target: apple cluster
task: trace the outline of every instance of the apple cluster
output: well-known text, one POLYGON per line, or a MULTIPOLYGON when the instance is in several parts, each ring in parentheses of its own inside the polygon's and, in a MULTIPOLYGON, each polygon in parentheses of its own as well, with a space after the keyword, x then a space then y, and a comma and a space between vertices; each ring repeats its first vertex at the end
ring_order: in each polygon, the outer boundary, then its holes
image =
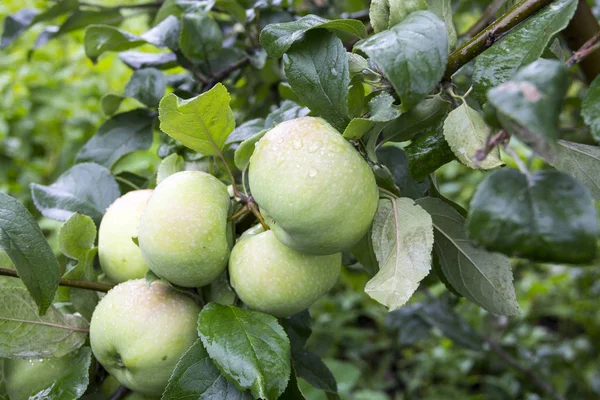
POLYGON ((334 286, 340 273, 342 252, 352 246, 367 233, 378 206, 378 191, 372 171, 362 157, 340 133, 321 118, 305 117, 281 123, 265 134, 257 144, 249 162, 248 179, 252 199, 257 204, 269 230, 257 224, 236 239, 235 226, 229 220, 235 206, 226 186, 212 175, 198 171, 178 172, 164 179, 155 189, 129 192, 114 202, 105 214, 99 229, 99 260, 107 277, 118 284, 100 302, 93 314, 90 330, 91 347, 96 358, 117 381, 134 391, 149 396, 160 396, 178 360, 197 338, 197 319, 200 308, 193 299, 175 287, 192 288, 206 287, 224 275, 244 306, 280 317, 287 317, 307 308, 334 286), (162 279, 148 283, 144 278, 148 270, 162 279))

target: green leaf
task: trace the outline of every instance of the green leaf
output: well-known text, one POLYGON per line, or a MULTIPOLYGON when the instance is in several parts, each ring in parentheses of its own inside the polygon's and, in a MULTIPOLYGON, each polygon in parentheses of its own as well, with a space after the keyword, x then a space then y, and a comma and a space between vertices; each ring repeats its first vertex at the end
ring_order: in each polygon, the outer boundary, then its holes
POLYGON ((2 36, 0 40, 0 49, 4 49, 10 45, 14 41, 27 29, 32 25, 35 18, 38 14, 37 10, 29 8, 24 8, 11 15, 7 15, 4 21, 2 36))
POLYGON ((349 120, 347 107, 349 78, 347 55, 341 40, 330 33, 319 31, 306 32, 305 38, 300 42, 292 46, 284 58, 284 68, 286 77, 293 90, 298 96, 303 104, 307 105, 314 113, 321 116, 339 130, 343 130, 349 120))
POLYGON ((60 376, 48 387, 39 391, 30 397, 30 399, 61 400, 69 400, 81 398, 87 389, 89 382, 89 372, 92 354, 90 347, 84 347, 71 355, 72 359, 69 364, 67 369, 63 369, 60 376))
POLYGON ((244 7, 236 0, 215 0, 215 6, 222 10, 227 12, 235 18, 241 23, 244 24, 247 18, 246 15, 246 11, 244 7))
POLYGON ((252 155, 256 144, 268 131, 268 129, 264 129, 253 136, 247 139, 240 143, 234 154, 234 161, 237 168, 241 171, 245 170, 249 164, 252 155))
POLYGON ((413 304, 407 305, 387 314, 385 318, 385 325, 391 330, 398 333, 397 343, 402 346, 409 346, 427 337, 430 333, 431 329, 431 325, 424 321, 419 315, 419 311, 425 305, 422 303, 413 304))
POLYGON ((284 100, 279 107, 271 111, 268 115, 265 120, 264 129, 270 129, 282 122, 289 120, 298 118, 303 117, 309 114, 310 110, 308 108, 301 106, 294 102, 290 100, 284 100))
POLYGON ((590 191, 595 200, 600 201, 600 147, 581 144, 569 141, 559 140, 556 149, 556 156, 552 164, 558 170, 568 173, 586 186, 590 191))
POLYGON ((137 51, 123 51, 125 52, 120 52, 119 57, 123 63, 124 63, 129 67, 135 70, 145 68, 154 68, 162 70, 169 69, 177 66, 178 65, 175 54, 171 52, 161 53, 149 53, 137 51))
POLYGON ((183 171, 184 167, 184 161, 182 157, 175 153, 173 153, 162 160, 158 168, 157 175, 157 184, 160 184, 165 178, 178 172, 183 171))
POLYGON ((523 68, 509 81, 489 90, 487 97, 489 102, 496 110, 497 118, 504 129, 517 136, 525 143, 530 146, 539 154, 552 163, 554 155, 553 150, 558 136, 559 118, 564 100, 569 85, 567 70, 563 63, 555 60, 541 59, 523 68))
POLYGON ((355 49, 367 54, 372 62, 379 66, 386 78, 390 81, 401 100, 403 110, 408 111, 428 95, 440 81, 445 70, 448 53, 448 45, 446 29, 444 23, 433 13, 426 11, 420 11, 411 14, 405 20, 389 29, 381 32, 357 43, 355 49))
POLYGON ((236 400, 251 400, 252 398, 248 392, 241 392, 222 375, 211 360, 200 339, 198 339, 187 351, 178 362, 169 380, 169 382, 162 396, 162 400, 196 399, 201 400, 215 400, 219 399, 236 400))
POLYGON ((95 246, 95 241, 97 232, 96 227, 92 219, 85 215, 77 213, 74 213, 61 227, 58 234, 59 240, 59 246, 62 253, 69 258, 77 260, 81 262, 85 260, 90 252, 95 246))
POLYGON ((421 183, 417 183, 410 174, 409 170, 408 159, 404 150, 395 145, 388 145, 378 148, 376 154, 379 162, 389 170, 399 191, 403 197, 408 197, 412 199, 417 199, 423 197, 429 186, 428 179, 421 183))
POLYGON ((557 0, 512 30, 504 37, 476 58, 473 74, 473 81, 475 93, 479 99, 483 101, 488 90, 509 80, 520 68, 537 60, 542 54, 553 37, 559 32, 565 28, 573 15, 577 6, 577 0, 557 0))
POLYGON ((369 67, 368 61, 363 57, 355 53, 347 52, 348 62, 349 68, 349 72, 351 79, 355 75, 360 74, 366 69, 370 68, 369 67))
POLYGON ((305 400, 305 398, 299 387, 294 366, 292 366, 291 372, 290 379, 286 388, 283 394, 278 398, 281 400, 305 400))
POLYGON ((75 211, 90 216, 97 224, 109 206, 120 196, 119 187, 109 170, 102 166, 92 163, 83 163, 75 165, 60 176, 56 182, 49 186, 32 183, 31 190, 34 203, 40 212, 46 217, 60 221, 66 221, 75 211))
POLYGON ((388 27, 392 28, 391 27, 401 22, 407 18, 409 14, 414 12, 428 9, 427 3, 423 0, 389 0, 389 16, 388 27))
POLYGON ((436 170, 443 165, 455 159, 454 155, 445 139, 441 130, 435 130, 419 136, 413 139, 412 143, 404 148, 404 150, 408 158, 408 163, 411 176, 419 182, 424 180, 428 175, 436 170))
POLYGON ((208 353, 219 369, 240 390, 250 389, 254 398, 262 398, 268 400, 275 400, 283 393, 286 387, 291 373, 290 350, 290 344, 285 332, 274 317, 257 311, 243 310, 233 306, 225 306, 214 303, 210 303, 204 307, 199 316, 198 329, 202 341, 208 353))
POLYGON ((292 352, 302 350, 312 333, 312 320, 308 308, 298 313, 289 317, 280 319, 280 323, 284 329, 290 341, 292 352))
POLYGON ((182 22, 181 33, 179 41, 180 48, 185 57, 195 63, 205 62, 210 60, 223 46, 223 34, 218 24, 212 17, 205 13, 201 12, 195 12, 193 13, 187 13, 182 16, 182 22))
POLYGON ((478 161, 474 158, 479 150, 483 150, 486 146, 489 135, 491 131, 485 122, 483 117, 480 113, 468 106, 467 102, 463 102, 463 104, 450 112, 444 123, 443 133, 446 140, 455 155, 460 162, 469 167, 475 169, 490 169, 504 165, 500 158, 500 150, 496 148, 482 161, 478 161))
POLYGON ((136 99, 145 105, 153 108, 157 107, 162 97, 164 96, 167 84, 164 74, 158 70, 153 68, 138 69, 133 73, 124 91, 124 95, 136 99))
POLYGON ((401 113, 397 106, 393 106, 394 99, 390 94, 383 92, 373 97, 368 103, 370 116, 367 118, 356 118, 352 119, 344 131, 343 136, 350 140, 359 139, 368 134, 373 135, 377 135, 393 120, 399 117, 401 113))
POLYGON ((85 342, 88 336, 88 323, 78 315, 63 314, 52 305, 42 317, 37 314, 35 304, 25 289, 14 287, 1 286, 0 291, 0 357, 13 358, 40 358, 61 357, 81 347, 85 342))
POLYGON ((262 31, 260 35, 260 43, 270 57, 278 58, 288 51, 294 42, 298 40, 307 32, 313 29, 321 28, 329 30, 335 34, 339 35, 344 33, 353 35, 362 38, 367 36, 366 28, 362 22, 357 20, 347 19, 328 20, 315 15, 307 15, 294 21, 267 25, 262 31))
POLYGON ((452 0, 426 0, 430 11, 436 14, 441 19, 445 22, 448 38, 448 45, 450 51, 456 46, 458 40, 457 35, 456 29, 453 20, 452 0))
POLYGON ((371 25, 375 33, 378 33, 385 30, 389 29, 389 19, 390 9, 389 0, 372 0, 370 4, 369 11, 369 17, 371 25))
POLYGON ((517 302, 513 282, 513 277, 509 258, 501 254, 488 252, 478 246, 466 236, 466 220, 451 206, 439 199, 429 198, 416 200, 432 217, 434 229, 434 246, 444 276, 456 291, 474 303, 493 313, 501 315, 517 315, 521 310, 517 302))
POLYGON ((365 236, 349 249, 352 255, 354 255, 366 272, 372 277, 379 271, 379 265, 373 248, 372 235, 371 228, 365 236))
POLYGON ((527 176, 513 169, 496 171, 490 175, 479 185, 471 202, 468 226, 469 235, 474 239, 489 249, 538 261, 573 263, 585 263, 593 260, 596 252, 596 237, 598 233, 598 225, 596 211, 589 191, 569 175, 556 171, 543 171, 527 176))
POLYGON ((297 376, 304 379, 312 386, 327 393, 337 395, 337 384, 335 378, 330 370, 318 355, 307 350, 303 349, 298 351, 294 351, 292 354, 293 365, 297 376))
POLYGON ((123 113, 118 114, 105 121, 98 129, 95 135, 81 148, 76 157, 76 162, 93 162, 110 169, 119 159, 125 155, 138 150, 148 149, 152 143, 155 118, 155 114, 146 109, 139 108, 123 113))
POLYGON ((12 261, 18 273, 38 307, 40 315, 44 314, 52 302, 58 286, 60 277, 59 266, 52 250, 34 218, 20 202, 4 193, 0 193, 0 250, 4 251, 12 261))
POLYGON ((265 119, 261 118, 257 118, 255 119, 249 120, 236 127, 227 138, 226 144, 236 143, 241 142, 250 138, 265 129, 265 119))
POLYGON ((172 48, 176 48, 179 34, 179 20, 173 16, 169 16, 159 24, 150 30, 143 34, 138 36, 124 31, 109 25, 95 25, 89 26, 86 30, 84 40, 84 46, 87 57, 94 62, 105 52, 114 51, 119 52, 137 47, 147 43, 155 46, 161 48, 167 47, 172 48))
POLYGON ((589 87, 582 104, 581 114, 586 124, 590 127, 591 133, 595 140, 600 143, 600 77, 596 77, 589 87))
POLYGON ((421 280, 427 276, 431 267, 431 253, 433 245, 433 230, 431 217, 411 199, 403 198, 389 200, 381 200, 373 223, 372 232, 373 247, 380 267, 379 272, 365 285, 365 292, 380 303, 392 310, 396 309, 405 304, 416 290, 421 280))
POLYGON ((94 24, 119 25, 123 20, 123 16, 118 9, 109 8, 95 11, 85 10, 78 10, 71 14, 60 27, 54 37, 70 32, 81 29, 94 24))
POLYGON ((172 93, 165 96, 161 101, 159 107, 160 129, 168 135, 179 141, 187 147, 204 155, 217 155, 223 148, 228 135, 232 132, 235 126, 234 116, 229 104, 230 97, 226 87, 219 83, 210 90, 196 97, 186 100, 181 99, 172 93))
POLYGON ((125 96, 113 94, 109 93, 101 97, 101 106, 102 110, 105 115, 110 116, 114 115, 119 109, 122 103, 126 98, 125 96))
POLYGON ((422 101, 408 112, 403 114, 384 128, 382 136, 382 142, 400 142, 409 140, 416 134, 433 130, 440 125, 450 108, 450 103, 442 98, 440 94, 438 94, 422 101))

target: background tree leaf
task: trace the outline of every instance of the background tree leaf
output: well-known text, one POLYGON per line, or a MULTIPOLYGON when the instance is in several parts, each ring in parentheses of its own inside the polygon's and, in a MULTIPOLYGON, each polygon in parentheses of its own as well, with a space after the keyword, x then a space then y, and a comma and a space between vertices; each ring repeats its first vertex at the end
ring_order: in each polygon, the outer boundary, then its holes
POLYGON ((426 178, 425 182, 417 183, 411 176, 408 163, 408 158, 404 150, 396 145, 387 145, 379 147, 376 153, 378 161, 390 171, 392 177, 402 196, 413 199, 417 199, 423 197, 429 186, 429 182, 426 178))
POLYGON ((595 200, 600 201, 600 147, 587 145, 563 140, 558 140, 556 150, 556 156, 552 164, 556 168, 561 171, 568 173, 577 179, 587 187, 595 200))
POLYGON ((88 336, 88 324, 81 316, 65 314, 59 311, 53 306, 48 308, 46 313, 42 317, 37 314, 35 305, 25 289, 14 287, 1 286, 0 291, 0 357, 13 358, 40 358, 61 357, 81 347, 85 342, 88 336))
POLYGON ((485 100, 486 91, 511 79, 520 68, 538 59, 542 54, 553 37, 567 26, 574 13, 577 6, 577 0, 557 0, 537 13, 515 28, 487 50, 476 58, 473 74, 473 81, 475 93, 480 100, 485 100))
MULTIPOLYGON (((179 41, 179 45, 182 52, 188 59, 195 63, 206 62, 210 62, 211 57, 219 51, 222 47, 223 35, 219 26, 215 20, 207 14, 202 12, 195 12, 193 13, 185 13, 182 17, 181 32, 179 41)), ((209 64, 209 71, 211 69, 209 64)))
POLYGON ((512 169, 496 171, 488 176, 478 187, 471 202, 468 223, 469 236, 490 249, 508 254, 540 261, 575 263, 585 263, 593 260, 596 252, 598 228, 596 212, 589 191, 569 175, 556 171, 542 171, 529 176, 512 169))
POLYGON ((119 55, 120 60, 132 69, 152 68, 161 69, 159 70, 169 69, 177 66, 176 56, 173 52, 159 53, 149 53, 137 51, 121 51, 119 55))
POLYGON ((487 143, 487 139, 491 130, 486 124, 482 115, 463 102, 462 105, 451 111, 444 122, 444 137, 457 158, 462 163, 470 168, 483 169, 490 169, 504 165, 500 158, 500 152, 498 148, 493 149, 483 161, 476 161, 475 157, 478 150, 484 149, 487 143))
POLYGON ((60 277, 59 266, 52 250, 34 218, 20 202, 4 193, 0 193, 0 250, 4 251, 12 261, 18 273, 30 294, 35 301, 40 314, 43 315, 51 304, 58 287, 60 277))
POLYGON ((284 58, 284 67, 286 77, 293 90, 298 96, 303 104, 307 105, 314 113, 321 116, 339 130, 343 130, 349 121, 347 105, 348 95, 348 86, 350 81, 346 51, 340 39, 330 33, 315 30, 306 33, 302 41, 292 46, 284 58))
POLYGON ((164 96, 167 84, 166 79, 162 72, 154 68, 145 68, 134 71, 124 91, 124 95, 128 97, 135 98, 143 104, 149 107, 157 107, 162 97, 164 96))
POLYGON ((551 162, 554 156, 553 151, 558 134, 559 118, 568 86, 568 76, 566 68, 563 63, 555 60, 540 59, 528 65, 515 74, 511 80, 489 90, 487 97, 490 104, 495 108, 497 117, 503 128, 516 136, 531 147, 544 158, 551 162))
POLYGON ((223 147, 228 136, 233 130, 235 126, 234 115, 229 105, 230 97, 225 86, 219 83, 210 90, 198 96, 188 100, 183 100, 172 93, 165 96, 161 101, 159 107, 160 129, 168 135, 182 143, 187 147, 204 155, 216 155, 223 147))
POLYGON ((200 339, 198 339, 187 351, 178 362, 166 388, 162 396, 163 400, 195 399, 200 400, 251 400, 252 396, 247 392, 241 392, 221 374, 211 360, 200 339))
POLYGON ((445 22, 448 38, 448 47, 450 51, 456 46, 458 39, 456 30, 455 25, 453 21, 453 17, 452 0, 426 0, 429 10, 437 15, 441 19, 445 22))
POLYGON ((369 56, 370 60, 378 66, 386 77, 392 84, 402 103, 402 110, 408 111, 428 95, 440 81, 445 69, 448 52, 447 32, 444 23, 434 14, 428 11, 421 11, 410 14, 405 20, 389 29, 356 43, 355 48, 369 56))
POLYGON ((600 77, 596 77, 590 85, 582 104, 581 114, 585 122, 590 128, 592 135, 597 142, 600 143, 600 77))
POLYGON ((366 28, 362 22, 357 20, 345 19, 330 20, 314 15, 307 15, 294 21, 267 25, 262 31, 260 35, 260 43, 270 57, 278 58, 288 51, 292 44, 303 36, 307 32, 313 29, 320 28, 327 29, 337 34, 346 33, 362 38, 367 36, 366 28))
POLYGON ((503 315, 517 315, 521 310, 516 299, 510 262, 508 258, 501 254, 488 252, 476 246, 474 242, 468 239, 466 233, 466 220, 451 206, 439 199, 429 198, 416 200, 418 204, 430 214, 433 221, 435 238, 434 245, 443 274, 456 291, 466 298, 493 313, 503 315))
POLYGON ((416 290, 421 280, 427 276, 431 267, 431 252, 433 245, 433 230, 431 217, 411 199, 405 198, 381 201, 373 223, 372 232, 373 247, 380 267, 379 272, 365 285, 365 292, 370 296, 382 304, 393 310, 405 304, 416 290))
POLYGON ((3 26, 2 36, 0 40, 0 49, 3 49, 7 47, 13 42, 26 30, 30 27, 38 14, 37 10, 29 8, 24 8, 13 14, 6 16, 3 26))
POLYGON ((105 121, 98 129, 95 135, 81 148, 76 157, 76 162, 92 162, 103 166, 109 168, 123 156, 134 151, 146 149, 151 146, 153 137, 154 125, 156 118, 155 114, 146 109, 139 108, 134 110, 118 114, 105 121))
POLYGON ((33 200, 36 206, 44 216, 60 221, 66 221, 75 211, 89 216, 98 224, 106 210, 120 195, 119 188, 115 180, 107 169, 97 164, 91 163, 83 163, 75 165, 60 176, 56 182, 49 186, 32 183, 31 188, 33 200))
POLYGON ((267 400, 275 400, 283 393, 288 383, 291 371, 290 352, 290 343, 283 329, 274 317, 257 311, 243 310, 233 306, 225 306, 214 303, 210 303, 204 307, 199 316, 198 325, 199 334, 206 350, 221 372, 241 390, 250 389, 255 398, 263 398, 267 400))
POLYGON ((88 258, 88 254, 95 246, 95 241, 97 233, 96 227, 92 219, 85 215, 78 213, 74 213, 61 227, 59 231, 59 246, 62 253, 66 256, 75 260, 82 261, 88 258))

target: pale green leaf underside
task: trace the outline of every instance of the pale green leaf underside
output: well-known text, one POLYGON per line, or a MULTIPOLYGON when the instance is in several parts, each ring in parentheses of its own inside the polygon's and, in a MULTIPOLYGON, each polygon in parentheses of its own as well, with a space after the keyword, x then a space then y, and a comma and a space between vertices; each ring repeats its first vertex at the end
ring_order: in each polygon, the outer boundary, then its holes
POLYGON ((577 179, 589 189, 592 195, 595 200, 600 200, 600 147, 596 146, 586 145, 568 141, 559 140, 556 149, 556 157, 552 164, 556 168, 561 171, 568 173, 577 179))

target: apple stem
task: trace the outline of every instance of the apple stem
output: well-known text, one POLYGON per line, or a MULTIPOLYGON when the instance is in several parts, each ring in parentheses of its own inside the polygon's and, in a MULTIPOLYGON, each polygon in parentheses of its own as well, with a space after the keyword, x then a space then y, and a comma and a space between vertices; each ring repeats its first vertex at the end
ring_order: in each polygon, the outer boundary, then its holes
POLYGON ((229 217, 227 219, 228 222, 232 221, 246 214, 250 211, 247 205, 244 205, 242 208, 235 213, 229 217))
POLYGON ((265 231, 271 230, 270 229, 270 228, 266 223, 259 210, 257 205, 254 201, 254 200, 251 195, 247 200, 247 206, 252 213, 254 214, 262 226, 265 231))
MULTIPOLYGON (((61 278, 58 285, 63 286, 77 288, 91 290, 102 292, 107 292, 114 286, 106 284, 97 282, 92 282, 80 280, 61 278)), ((0 275, 12 277, 19 278, 19 276, 16 270, 9 268, 0 268, 0 275)))

